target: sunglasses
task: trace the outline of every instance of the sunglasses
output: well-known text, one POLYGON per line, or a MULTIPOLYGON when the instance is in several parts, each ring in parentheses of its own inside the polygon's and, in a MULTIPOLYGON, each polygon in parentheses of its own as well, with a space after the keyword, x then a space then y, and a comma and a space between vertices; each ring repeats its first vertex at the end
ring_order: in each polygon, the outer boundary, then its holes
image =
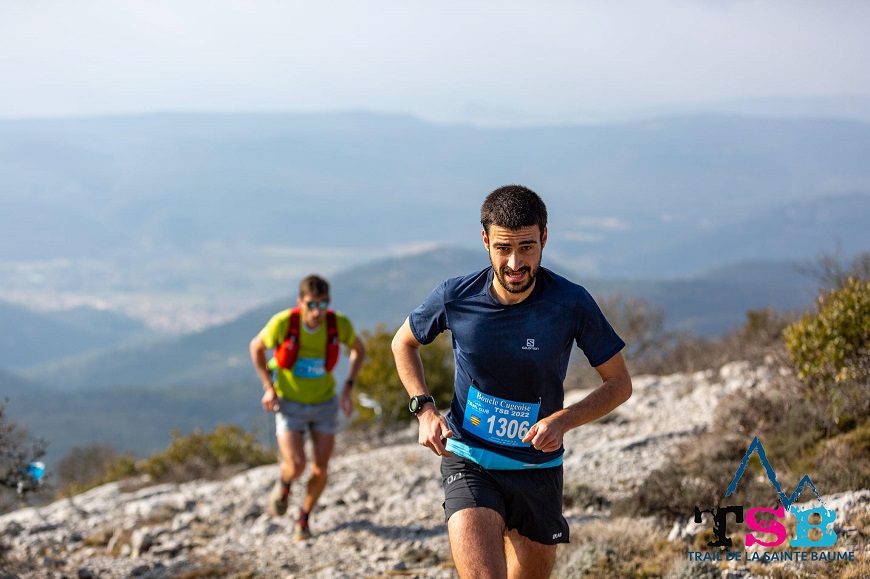
POLYGON ((311 310, 315 309, 320 310, 324 310, 328 308, 329 304, 329 300, 323 300, 321 301, 309 301, 305 303, 307 309, 311 310))

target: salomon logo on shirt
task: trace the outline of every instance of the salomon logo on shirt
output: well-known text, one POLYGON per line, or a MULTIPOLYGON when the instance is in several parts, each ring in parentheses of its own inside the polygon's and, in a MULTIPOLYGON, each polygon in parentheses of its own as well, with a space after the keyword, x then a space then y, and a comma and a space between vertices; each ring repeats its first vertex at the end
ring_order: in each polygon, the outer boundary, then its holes
POLYGON ((535 346, 535 339, 527 339, 526 341, 526 345, 521 349, 526 350, 530 350, 537 351, 540 349, 539 348, 535 346))

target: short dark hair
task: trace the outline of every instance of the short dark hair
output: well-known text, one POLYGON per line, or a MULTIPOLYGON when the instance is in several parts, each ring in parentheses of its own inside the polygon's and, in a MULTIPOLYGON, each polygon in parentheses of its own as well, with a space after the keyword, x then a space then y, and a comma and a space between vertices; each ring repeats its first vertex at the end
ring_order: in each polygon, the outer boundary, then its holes
POLYGON ((313 274, 304 278, 299 285, 299 296, 302 297, 306 295, 315 296, 329 296, 329 283, 323 278, 315 274, 313 274))
POLYGON ((480 217, 481 224, 488 236, 490 226, 494 224, 498 226, 514 230, 533 225, 538 225, 542 235, 547 223, 547 209, 542 199, 533 191, 521 185, 507 185, 492 191, 486 198, 481 208, 480 217))

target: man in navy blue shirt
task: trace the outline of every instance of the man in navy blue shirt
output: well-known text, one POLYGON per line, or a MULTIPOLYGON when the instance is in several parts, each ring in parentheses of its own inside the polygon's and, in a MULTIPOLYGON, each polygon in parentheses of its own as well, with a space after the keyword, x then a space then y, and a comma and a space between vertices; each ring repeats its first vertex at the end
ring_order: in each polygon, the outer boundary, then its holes
POLYGON ((442 283, 411 313, 393 339, 392 347, 399 375, 410 397, 409 409, 419 419, 419 443, 442 457, 442 480, 445 492, 445 513, 454 561, 461 577, 548 577, 553 568, 557 543, 568 542, 569 528, 562 514, 562 442, 565 432, 605 415, 631 396, 631 380, 621 353, 624 344, 585 289, 540 266, 543 249, 547 241, 547 207, 536 193, 522 186, 512 185, 493 190, 481 207, 482 236, 492 267, 442 283), (452 333, 455 362, 455 390, 449 413, 441 416, 427 390, 419 349, 447 329, 452 333), (577 344, 601 377, 603 383, 579 403, 563 408, 563 384, 573 343, 577 344))

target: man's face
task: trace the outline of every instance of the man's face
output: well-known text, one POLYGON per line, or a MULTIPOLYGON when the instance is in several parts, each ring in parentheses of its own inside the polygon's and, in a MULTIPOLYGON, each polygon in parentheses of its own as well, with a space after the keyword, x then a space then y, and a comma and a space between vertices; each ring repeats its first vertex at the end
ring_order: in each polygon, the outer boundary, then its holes
POLYGON ((302 318, 306 325, 311 328, 318 327, 325 315, 330 299, 328 295, 317 295, 305 294, 297 299, 297 305, 301 311, 302 318))
POLYGON ((547 240, 547 228, 542 233, 537 225, 524 227, 514 230, 491 224, 488 236, 486 230, 482 231, 482 236, 497 280, 503 289, 510 293, 519 294, 524 293, 532 287, 541 262, 542 250, 547 240))

